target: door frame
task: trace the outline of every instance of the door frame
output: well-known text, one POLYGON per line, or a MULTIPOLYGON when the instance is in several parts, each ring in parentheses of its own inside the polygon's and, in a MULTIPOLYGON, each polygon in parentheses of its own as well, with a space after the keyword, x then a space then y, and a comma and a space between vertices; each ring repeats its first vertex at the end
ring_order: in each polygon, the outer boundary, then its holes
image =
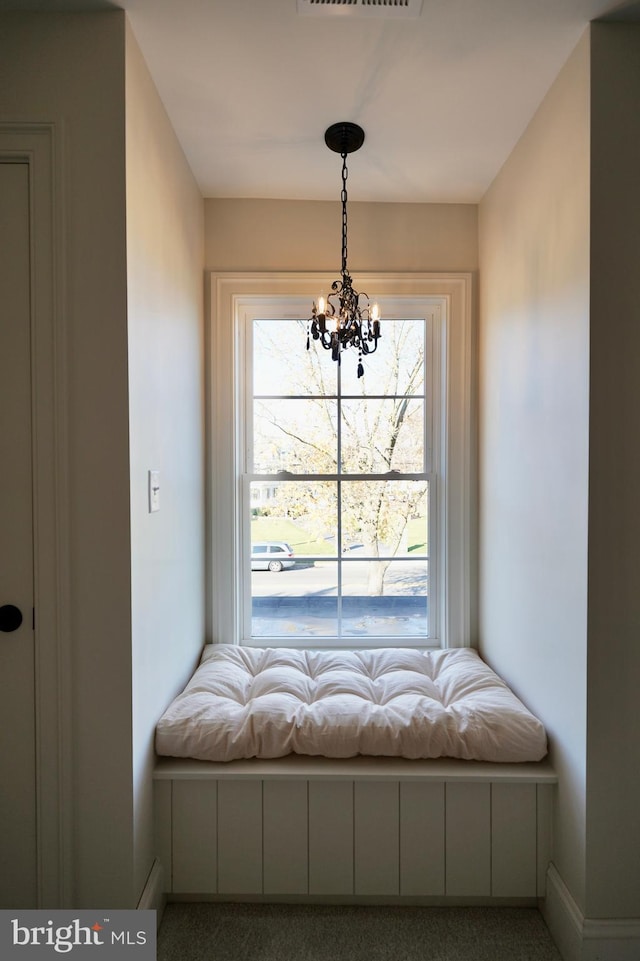
POLYGON ((35 633, 35 687, 37 882, 38 908, 72 907, 72 877, 71 680, 72 676, 69 567, 68 408, 67 341, 65 322, 65 234, 63 188, 64 159, 62 123, 0 123, 0 161, 18 161, 28 163, 30 198, 32 427, 35 633))

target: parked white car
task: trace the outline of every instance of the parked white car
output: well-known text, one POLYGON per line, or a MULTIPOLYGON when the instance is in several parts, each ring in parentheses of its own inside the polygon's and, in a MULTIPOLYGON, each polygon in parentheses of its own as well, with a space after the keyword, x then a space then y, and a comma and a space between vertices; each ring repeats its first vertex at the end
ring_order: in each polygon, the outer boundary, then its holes
POLYGON ((293 567, 295 563, 293 551, 289 545, 285 542, 258 542, 252 544, 251 551, 251 571, 268 570, 272 572, 279 572, 286 568, 293 567))

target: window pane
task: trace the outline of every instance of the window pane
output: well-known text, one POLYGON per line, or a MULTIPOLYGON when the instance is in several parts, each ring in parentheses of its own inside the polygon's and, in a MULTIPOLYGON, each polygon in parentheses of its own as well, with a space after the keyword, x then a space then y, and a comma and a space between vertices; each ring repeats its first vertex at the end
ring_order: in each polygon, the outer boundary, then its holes
POLYGON ((309 352, 305 350, 307 331, 306 320, 256 320, 253 324, 253 394, 286 396, 312 394, 318 396, 337 394, 337 365, 331 361, 331 356, 311 340, 309 352))
POLYGON ((358 352, 351 348, 343 354, 341 364, 341 387, 343 395, 421 394, 424 390, 425 333, 425 321, 420 319, 404 320, 386 320, 381 320, 381 334, 376 351, 373 355, 363 357, 364 375, 361 379, 357 377, 358 352))
POLYGON ((422 400, 407 401, 405 397, 381 400, 371 399, 343 401, 342 406, 342 470, 347 473, 383 473, 393 469, 402 472, 421 472, 424 468, 424 405, 422 400))
POLYGON ((428 481, 346 481, 342 483, 341 508, 342 552, 348 551, 352 557, 354 549, 373 557, 393 557, 399 555, 414 557, 427 557, 429 553, 428 542, 428 481))
POLYGON ((251 574, 252 596, 252 636, 257 637, 319 636, 336 637, 338 632, 337 561, 297 560, 294 566, 279 573, 256 571, 251 574))
POLYGON ((381 561, 345 561, 342 565, 342 634, 349 636, 415 636, 423 638, 428 637, 428 561, 396 560, 381 561))
POLYGON ((271 400, 254 400, 254 439, 253 473, 276 473, 282 469, 297 473, 335 473, 337 469, 337 408, 336 401, 323 399, 295 400, 291 399, 271 400))
MULTIPOLYGON (((412 636, 426 639, 428 635, 428 561, 355 561, 342 563, 342 596, 341 607, 342 635, 354 637, 412 636)), ((253 571, 252 576, 252 636, 260 638, 297 636, 335 637, 338 633, 337 561, 317 561, 313 562, 296 562, 295 567, 277 574, 267 571, 253 571)))
POLYGON ((342 635, 427 637, 428 528, 427 524, 427 482, 392 481, 368 482, 284 481, 280 482, 252 481, 250 502, 264 506, 254 507, 251 524, 252 560, 252 637, 290 637, 301 636, 334 637, 342 635), (342 547, 338 552, 337 537, 338 487, 341 487, 342 547), (359 560, 367 556, 379 559, 359 560))
POLYGON ((250 498, 252 507, 251 526, 251 543, 288 544, 298 561, 303 558, 310 559, 337 556, 337 486, 335 482, 321 481, 252 481, 250 485, 250 498))

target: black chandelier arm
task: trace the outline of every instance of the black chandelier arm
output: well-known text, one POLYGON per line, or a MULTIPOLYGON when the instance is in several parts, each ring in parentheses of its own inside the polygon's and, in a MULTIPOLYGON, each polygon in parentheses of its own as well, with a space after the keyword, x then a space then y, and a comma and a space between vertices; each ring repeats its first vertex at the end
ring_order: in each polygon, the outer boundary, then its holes
POLYGON ((320 337, 320 342, 323 348, 327 350, 332 349, 334 340, 333 332, 327 331, 325 330, 320 337))

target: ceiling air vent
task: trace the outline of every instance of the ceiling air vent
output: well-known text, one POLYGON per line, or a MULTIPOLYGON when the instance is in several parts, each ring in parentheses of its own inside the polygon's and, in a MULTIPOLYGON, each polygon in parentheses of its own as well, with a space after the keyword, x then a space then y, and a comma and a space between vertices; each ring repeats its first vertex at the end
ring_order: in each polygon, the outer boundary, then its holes
POLYGON ((382 18, 416 18, 420 16, 423 0, 297 0, 297 14, 315 16, 328 16, 333 15, 365 17, 370 16, 382 18))

